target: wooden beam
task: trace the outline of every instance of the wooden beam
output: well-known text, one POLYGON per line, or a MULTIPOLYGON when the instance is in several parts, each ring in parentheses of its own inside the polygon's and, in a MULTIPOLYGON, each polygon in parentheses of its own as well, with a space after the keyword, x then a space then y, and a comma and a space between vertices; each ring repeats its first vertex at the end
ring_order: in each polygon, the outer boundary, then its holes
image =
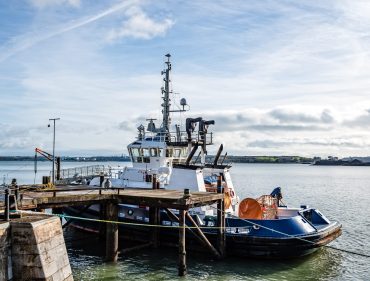
POLYGON ((226 256, 225 255, 226 240, 225 231, 225 219, 224 204, 223 200, 218 200, 217 207, 217 228, 218 226, 217 233, 217 239, 218 249, 221 256, 222 257, 226 256))
MULTIPOLYGON (((220 258, 220 255, 213 245, 210 242, 207 238, 193 219, 187 212, 186 215, 186 216, 195 228, 191 229, 192 228, 187 228, 187 230, 193 234, 205 247, 209 249, 211 253, 212 253, 218 258, 220 258)), ((176 221, 179 222, 180 222, 180 220, 171 210, 167 209, 165 209, 165 210, 171 219, 176 221)))
MULTIPOLYGON (((157 207, 150 207, 149 210, 149 216, 150 224, 155 225, 159 225, 160 223, 160 209, 157 207)), ((158 248, 159 244, 159 229, 158 227, 154 227, 151 233, 152 237, 153 245, 154 248, 158 248)), ((155 189, 159 189, 157 178, 156 174, 153 174, 152 177, 152 189, 157 190, 155 189)))
POLYGON ((151 242, 150 242, 143 244, 139 245, 124 249, 120 251, 121 254, 125 254, 132 251, 137 250, 138 250, 152 246, 154 244, 151 242))
POLYGON ((221 256, 220 254, 214 247, 207 238, 202 231, 198 226, 191 216, 187 213, 186 214, 186 215, 188 219, 192 224, 195 228, 192 229, 198 234, 196 236, 217 258, 221 258, 221 256))
POLYGON ((186 211, 184 210, 180 210, 179 238, 178 253, 178 275, 180 276, 184 276, 187 274, 186 257, 186 247, 185 249, 186 243, 186 239, 185 232, 186 228, 185 223, 186 211))
MULTIPOLYGON (((86 210, 92 206, 90 205, 88 205, 83 208, 83 209, 78 212, 76 216, 79 216, 86 211, 88 211, 86 210)), ((67 222, 62 226, 62 229, 67 228, 65 227, 69 226, 69 224, 73 222, 74 219, 73 218, 69 218, 67 222)), ((61 208, 56 208, 58 211, 59 212, 55 214, 63 214, 63 212, 61 208)), ((53 210, 53 214, 54 212, 55 207, 53 210)))
MULTIPOLYGON (((109 223, 108 221, 107 225, 106 236, 106 261, 111 262, 117 262, 118 256, 118 224, 114 223, 109 223)), ((106 205, 106 220, 111 221, 118 221, 118 206, 116 203, 112 202, 108 202, 106 205)))

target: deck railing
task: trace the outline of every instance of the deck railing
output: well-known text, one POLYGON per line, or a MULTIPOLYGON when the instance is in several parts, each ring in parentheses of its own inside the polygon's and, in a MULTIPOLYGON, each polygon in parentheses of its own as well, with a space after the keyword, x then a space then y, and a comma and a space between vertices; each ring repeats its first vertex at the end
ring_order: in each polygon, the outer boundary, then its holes
POLYGON ((63 169, 60 171, 60 175, 61 179, 70 179, 85 178, 90 177, 97 176, 101 174, 107 174, 110 170, 103 165, 92 165, 90 166, 77 167, 73 168, 63 169))

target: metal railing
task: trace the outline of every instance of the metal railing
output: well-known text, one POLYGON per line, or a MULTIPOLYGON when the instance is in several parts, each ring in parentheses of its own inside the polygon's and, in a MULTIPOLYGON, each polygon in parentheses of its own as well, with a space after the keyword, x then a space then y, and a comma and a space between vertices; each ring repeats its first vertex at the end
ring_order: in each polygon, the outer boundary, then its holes
MULTIPOLYGON (((174 132, 176 131, 172 132, 164 133, 159 133, 150 136, 146 135, 142 138, 147 141, 165 142, 176 143, 184 143, 188 142, 188 136, 186 131, 182 131, 174 132)), ((202 142, 204 139, 205 135, 206 145, 213 144, 213 132, 206 133, 202 136, 199 132, 195 132, 191 134, 191 141, 194 142, 202 142)))
POLYGON ((60 171, 60 175, 61 179, 74 179, 91 177, 96 176, 103 174, 107 174, 110 170, 103 165, 92 165, 90 166, 77 167, 73 168, 63 169, 60 171))

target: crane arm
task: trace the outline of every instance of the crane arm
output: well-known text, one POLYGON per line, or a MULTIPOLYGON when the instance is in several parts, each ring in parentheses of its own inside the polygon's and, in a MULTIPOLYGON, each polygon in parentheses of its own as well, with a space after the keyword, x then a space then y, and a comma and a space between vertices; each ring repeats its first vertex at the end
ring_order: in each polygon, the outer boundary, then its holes
POLYGON ((53 161, 53 155, 50 154, 38 148, 35 148, 35 157, 37 157, 37 153, 39 154, 50 161, 53 161))

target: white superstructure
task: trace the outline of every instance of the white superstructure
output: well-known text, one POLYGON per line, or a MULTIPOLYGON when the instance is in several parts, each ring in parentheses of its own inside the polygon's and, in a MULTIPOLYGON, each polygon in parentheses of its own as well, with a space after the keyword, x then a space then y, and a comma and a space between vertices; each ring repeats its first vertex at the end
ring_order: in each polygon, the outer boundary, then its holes
MULTIPOLYGON (((181 109, 171 110, 170 97, 171 90, 170 87, 170 77, 171 67, 170 56, 168 53, 166 62, 166 69, 162 71, 164 83, 164 87, 162 87, 162 113, 163 117, 162 124, 157 128, 155 123, 155 119, 148 119, 148 124, 146 129, 142 124, 138 128, 138 138, 127 147, 132 163, 132 167, 126 167, 122 170, 114 177, 105 180, 104 186, 142 188, 148 188, 152 187, 152 177, 155 175, 160 184, 160 188, 173 189, 188 189, 191 191, 216 191, 216 176, 222 176, 222 185, 230 198, 231 204, 227 211, 237 214, 238 197, 236 196, 229 171, 230 166, 219 164, 219 160, 222 149, 222 145, 212 164, 206 164, 205 157, 207 153, 206 147, 213 144, 213 134, 208 131, 208 127, 216 122, 212 120, 205 120, 201 117, 195 118, 187 118, 185 124, 185 130, 179 125, 175 123, 173 132, 170 130, 171 126, 171 114, 183 112, 188 110, 188 106, 185 99, 180 100, 181 109), (196 151, 199 151, 199 155, 195 157, 196 151)), ((100 186, 100 178, 94 178, 90 183, 90 185, 100 186)))

